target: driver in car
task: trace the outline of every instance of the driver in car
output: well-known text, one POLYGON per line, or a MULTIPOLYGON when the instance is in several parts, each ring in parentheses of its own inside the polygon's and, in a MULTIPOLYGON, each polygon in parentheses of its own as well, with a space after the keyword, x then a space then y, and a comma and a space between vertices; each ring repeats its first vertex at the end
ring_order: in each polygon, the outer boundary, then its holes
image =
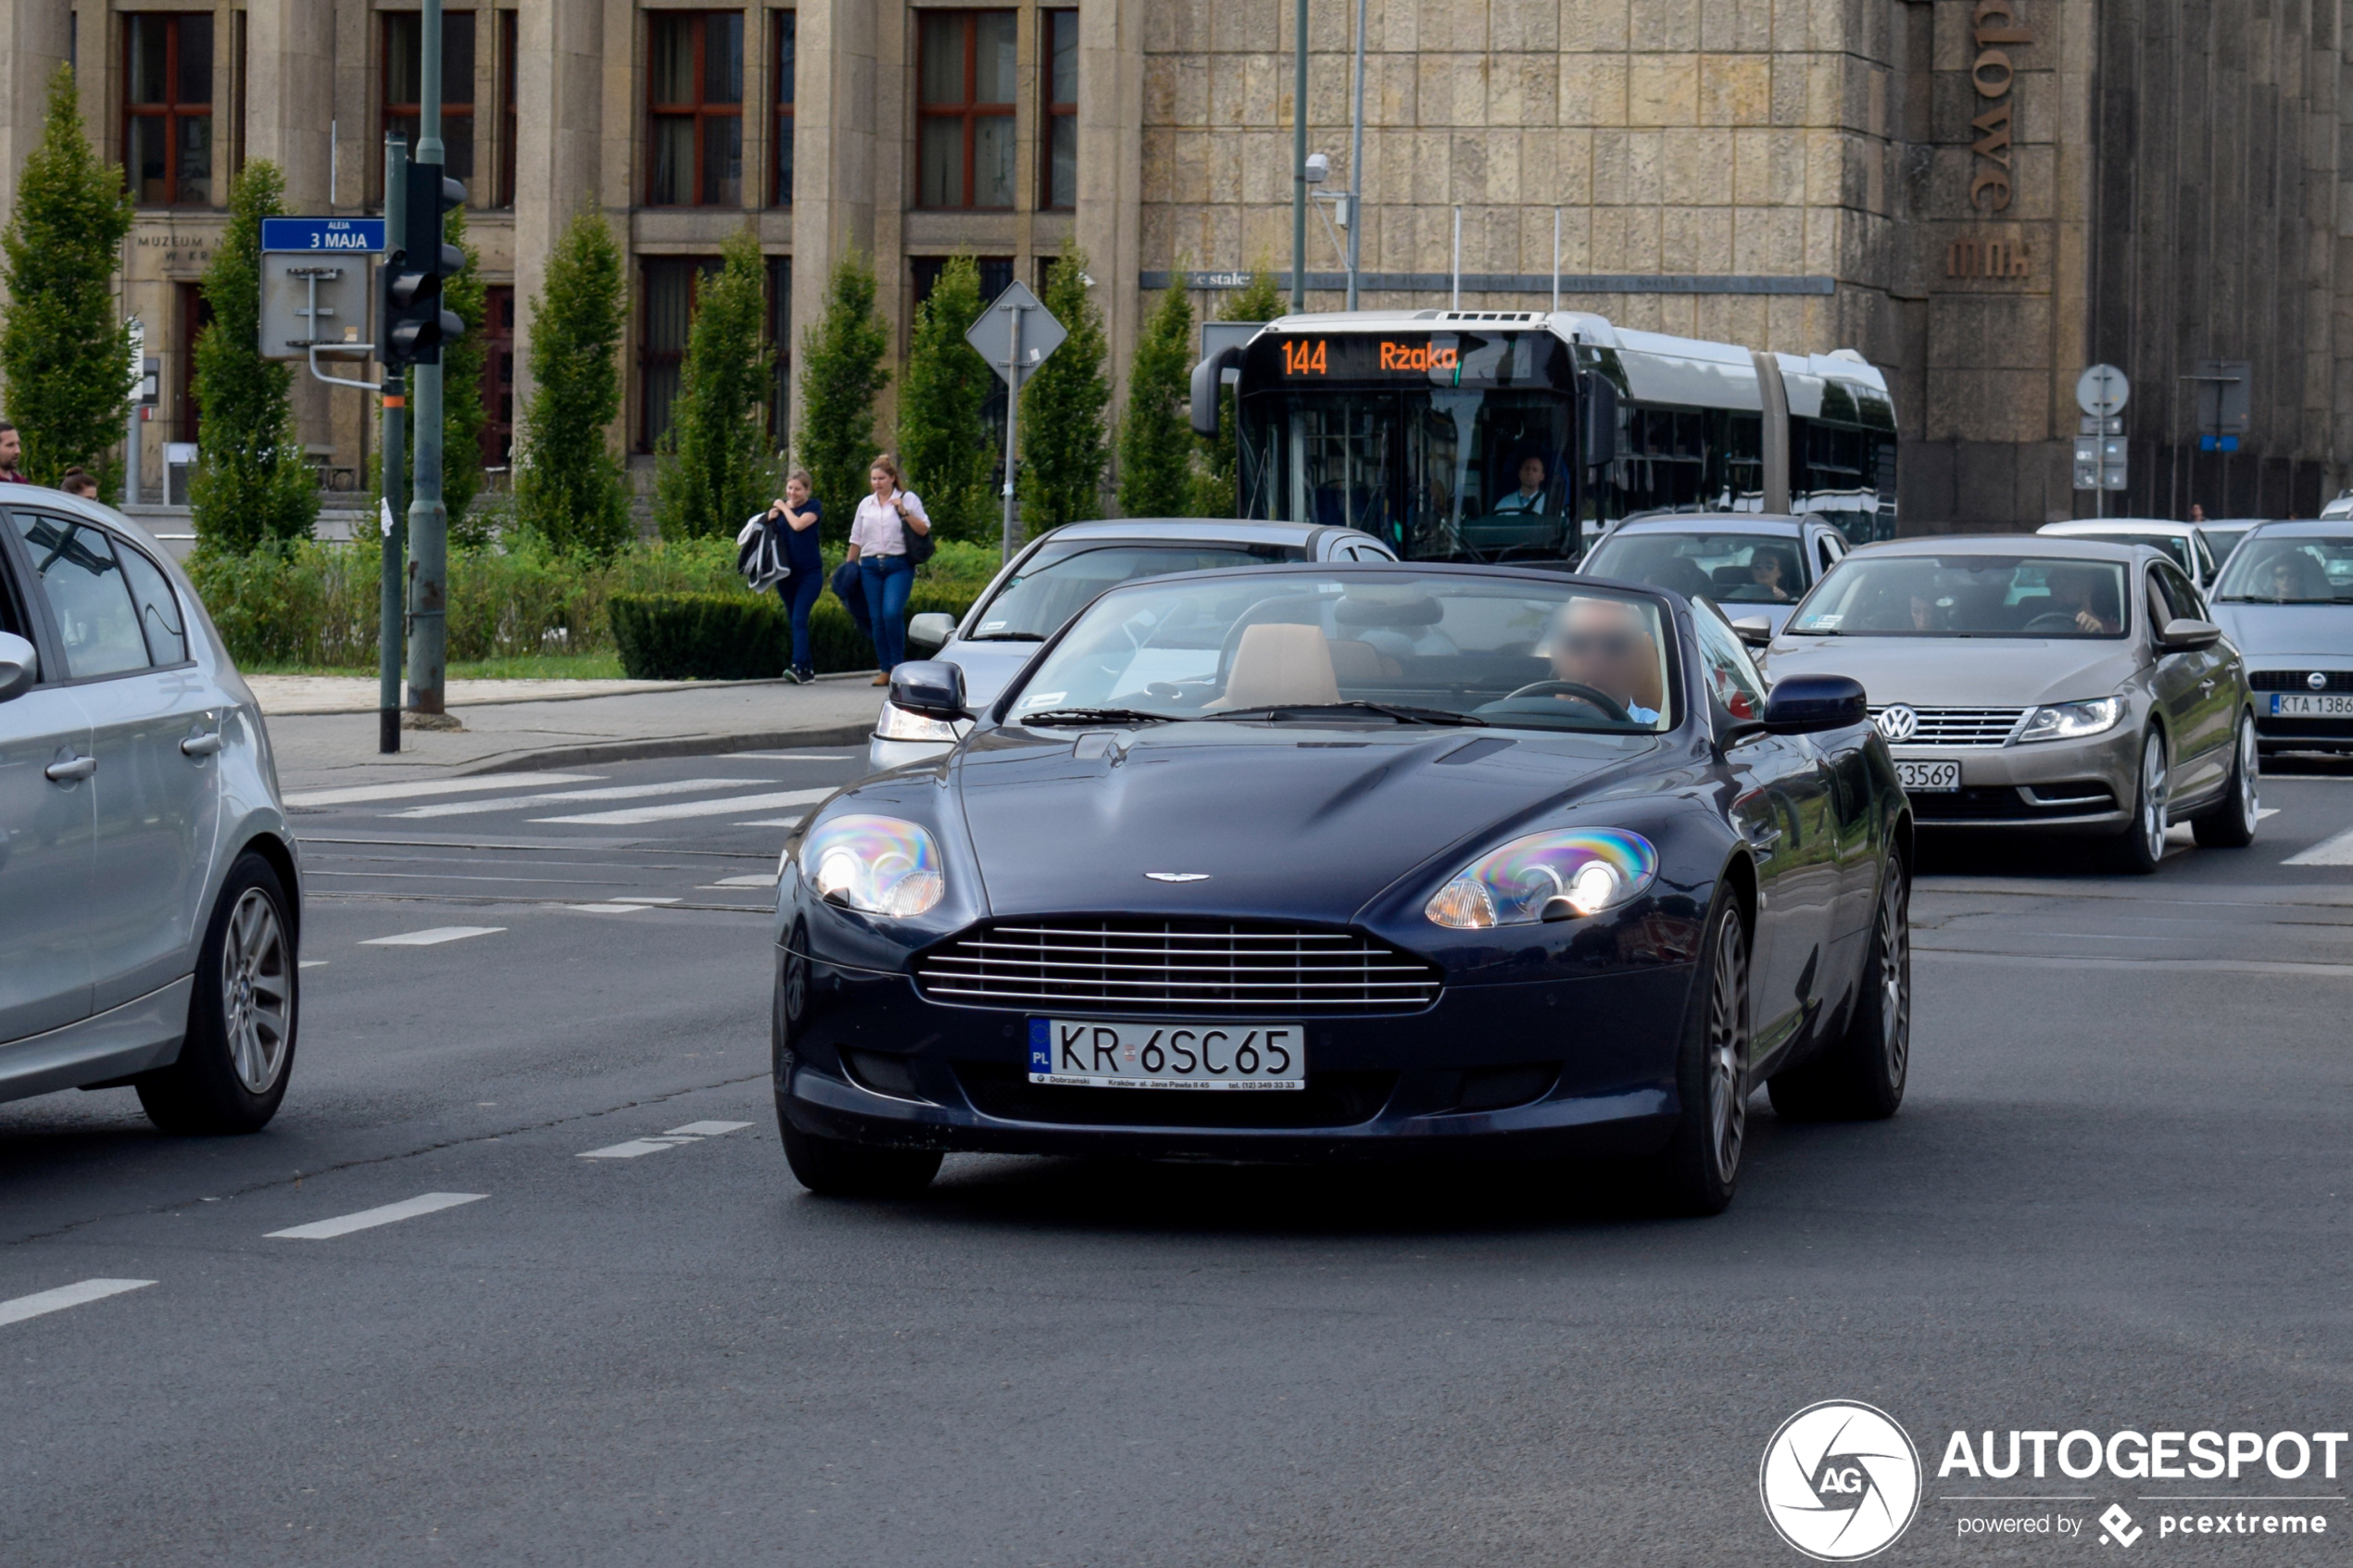
POLYGON ((2114 607, 2101 603, 2104 574, 2098 571, 2054 570, 2049 576, 2048 583, 2054 613, 2070 616, 2079 631, 2092 635, 2115 635, 2120 629, 2120 621, 2101 612, 2114 607))
MULTIPOLYGON (((1592 688, 1619 705, 1634 721, 1655 724, 1663 703, 1659 655, 1642 611, 1631 602, 1597 597, 1577 597, 1558 614, 1544 648, 1557 680, 1592 688)), ((1561 700, 1580 700, 1573 691, 1551 694, 1561 700)))

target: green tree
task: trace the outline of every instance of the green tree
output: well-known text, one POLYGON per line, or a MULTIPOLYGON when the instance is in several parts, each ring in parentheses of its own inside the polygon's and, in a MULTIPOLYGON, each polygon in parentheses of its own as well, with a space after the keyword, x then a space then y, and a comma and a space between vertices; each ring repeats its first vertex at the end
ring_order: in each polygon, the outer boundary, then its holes
MULTIPOLYGON (((1229 388, 1219 392, 1219 431, 1214 438, 1201 438, 1203 462, 1194 474, 1192 514, 1204 517, 1232 517, 1238 509, 1239 489, 1235 398, 1229 388)), ((1254 268, 1248 285, 1229 295, 1219 314, 1220 320, 1270 322, 1285 313, 1286 305, 1275 273, 1261 261, 1254 268)))
POLYGON ((746 227, 723 244, 721 268, 700 281, 670 430, 661 437, 654 514, 665 539, 733 533, 775 494, 773 455, 768 446, 766 419, 774 384, 774 350, 764 336, 764 261, 756 236, 746 227))
POLYGON ((200 460, 189 490, 199 549, 243 554, 258 546, 309 537, 319 507, 316 483, 305 461, 289 395, 292 373, 288 364, 263 359, 258 353, 261 221, 284 213, 283 174, 272 162, 254 159, 235 177, 231 185, 228 223, 200 287, 213 316, 195 345, 194 393, 200 420, 200 460))
POLYGON ((0 397, 24 440, 23 468, 35 482, 52 485, 68 468, 80 466, 99 476, 103 494, 111 484, 110 449, 120 440, 128 417, 129 335, 117 312, 113 284, 133 214, 120 166, 100 160, 83 134, 73 71, 61 66, 50 82, 43 139, 22 166, 16 207, 0 240, 0 276, 11 305, 0 325, 0 397))
POLYGON ((1030 534, 1100 514, 1101 484, 1108 459, 1108 387, 1106 341, 1101 316, 1090 301, 1084 254, 1068 241, 1049 270, 1042 303, 1065 328, 1067 339, 1032 375, 1023 390, 1020 415, 1021 470, 1019 487, 1025 530, 1030 534))
POLYGON ((980 540, 993 538, 997 528, 991 480, 999 453, 982 413, 997 374, 965 341, 964 334, 983 310, 976 261, 971 255, 959 255, 947 261, 929 296, 916 310, 899 413, 899 454, 911 486, 923 496, 926 511, 944 538, 980 540))
POLYGON ((514 508, 519 524, 557 547, 610 554, 626 543, 633 533, 624 471, 608 439, 608 429, 621 409, 622 395, 617 359, 624 319, 623 256, 600 213, 585 207, 573 219, 551 253, 542 291, 531 300, 527 351, 532 390, 518 420, 514 508))
POLYGON ((1171 286, 1146 324, 1131 365, 1127 403, 1120 431, 1118 495, 1122 514, 1135 518, 1185 516, 1191 498, 1193 457, 1198 444, 1189 428, 1188 408, 1192 327, 1191 307, 1184 288, 1171 286))
POLYGON ((477 546, 488 544, 488 530, 471 512, 483 483, 481 438, 488 416, 483 400, 483 378, 487 365, 486 294, 479 252, 467 239, 466 207, 460 207, 445 215, 444 241, 459 248, 467 257, 465 269, 444 285, 444 306, 465 321, 466 334, 442 350, 444 395, 444 499, 450 542, 454 545, 477 546))
POLYGON ((829 275, 823 314, 803 336, 800 389, 801 415, 794 444, 799 461, 810 470, 817 499, 823 504, 827 535, 845 539, 856 503, 867 491, 867 468, 877 450, 874 436, 875 402, 891 377, 882 361, 890 341, 887 328, 875 312, 876 279, 869 261, 854 250, 847 250, 829 275))

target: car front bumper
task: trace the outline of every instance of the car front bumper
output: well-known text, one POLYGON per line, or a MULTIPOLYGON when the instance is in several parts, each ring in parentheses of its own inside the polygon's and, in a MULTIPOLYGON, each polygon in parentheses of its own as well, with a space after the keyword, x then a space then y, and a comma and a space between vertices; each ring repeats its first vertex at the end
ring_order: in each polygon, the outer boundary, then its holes
POLYGON ((2273 696, 2310 694, 2308 677, 2317 669, 2329 678, 2322 693, 2341 696, 2347 694, 2348 683, 2353 683, 2353 660, 2341 656, 2297 659, 2249 659, 2247 667, 2250 682, 2269 677, 2263 688, 2252 692, 2259 748, 2262 754, 2302 752, 2353 754, 2353 717, 2307 718, 2276 717, 2271 712, 2273 696))
POLYGON ((1921 828, 1981 828, 2053 830, 2075 833, 2121 832, 2130 825, 2136 788, 2142 731, 2136 712, 2109 731, 2085 738, 1995 746, 1894 746, 1889 749, 1896 761, 1957 761, 1961 788, 1956 792, 1914 792, 1910 796, 1916 824, 1921 828))
POLYGON ((1307 1089, 1252 1093, 1051 1087, 1027 1083, 1028 1018, 1104 1016, 1077 1007, 1061 1012, 940 1004, 925 999, 907 974, 846 968, 778 948, 774 1087, 780 1113, 803 1132, 861 1143, 966 1151, 1273 1160, 1405 1158, 1446 1154, 1490 1158, 1628 1157, 1661 1148, 1679 1112, 1673 1071, 1694 969, 1686 963, 1565 980, 1448 987, 1429 1008, 1404 1013, 1307 1018, 1307 1089))

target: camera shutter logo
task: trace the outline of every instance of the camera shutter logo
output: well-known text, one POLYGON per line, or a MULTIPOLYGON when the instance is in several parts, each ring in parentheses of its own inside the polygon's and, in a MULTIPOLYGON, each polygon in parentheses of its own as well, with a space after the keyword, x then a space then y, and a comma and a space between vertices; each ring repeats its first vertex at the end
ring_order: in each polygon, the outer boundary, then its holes
POLYGON ((1768 1445, 1759 1471, 1760 1498, 1768 1521, 1788 1545, 1817 1562, 1856 1562, 1875 1555, 1898 1538, 1916 1517, 1921 1494, 1921 1464, 1916 1449, 1903 1428, 1883 1411, 1859 1402, 1831 1400, 1806 1407, 1783 1424, 1768 1445))
POLYGON ((1894 704, 1882 709, 1873 722, 1889 744, 1901 744, 1911 739, 1918 730, 1919 717, 1915 709, 1906 704, 1894 704))

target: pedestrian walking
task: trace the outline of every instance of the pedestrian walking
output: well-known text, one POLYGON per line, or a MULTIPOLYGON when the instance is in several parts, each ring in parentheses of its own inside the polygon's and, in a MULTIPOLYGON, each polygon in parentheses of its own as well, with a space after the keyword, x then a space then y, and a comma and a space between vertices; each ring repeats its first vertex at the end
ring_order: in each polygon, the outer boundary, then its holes
POLYGON ((904 613, 913 577, 915 541, 928 537, 931 523, 919 497, 903 488, 903 479, 893 457, 882 453, 870 464, 871 495, 860 501, 849 538, 849 558, 860 566, 879 668, 873 684, 887 686, 891 671, 904 657, 904 613))
POLYGON ((68 470, 59 482, 59 488, 67 494, 95 501, 99 498, 99 487, 95 479, 84 470, 78 466, 68 470))
POLYGON ((823 506, 812 495, 812 481, 806 470, 795 469, 787 478, 785 495, 773 503, 766 516, 767 525, 778 539, 791 575, 775 586, 790 619, 792 644, 791 663, 783 677, 792 684, 805 684, 814 680, 809 618, 824 586, 819 527, 823 506))
POLYGON ((14 423, 0 419, 0 482, 25 483, 31 482, 19 467, 22 452, 21 437, 14 423))

